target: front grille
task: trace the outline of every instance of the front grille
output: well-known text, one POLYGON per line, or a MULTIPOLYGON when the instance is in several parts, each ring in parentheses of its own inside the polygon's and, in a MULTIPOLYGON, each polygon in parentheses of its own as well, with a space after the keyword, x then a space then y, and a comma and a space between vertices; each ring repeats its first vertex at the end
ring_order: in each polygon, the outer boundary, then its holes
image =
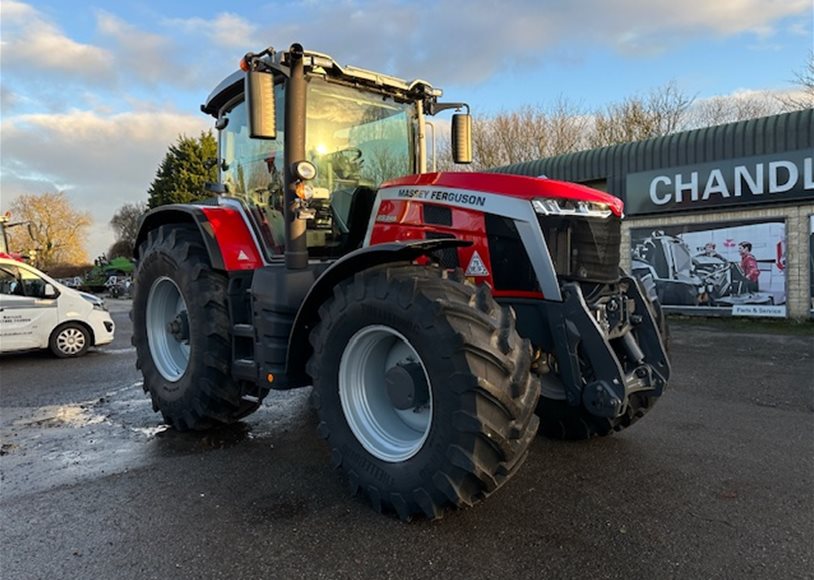
POLYGON ((538 281, 527 252, 514 223, 511 219, 505 217, 487 213, 485 217, 485 221, 493 281, 496 290, 531 291, 540 291, 538 281))
POLYGON ((558 276, 567 279, 592 282, 612 282, 619 279, 621 230, 621 220, 613 216, 604 219, 573 216, 537 216, 548 246, 558 276))

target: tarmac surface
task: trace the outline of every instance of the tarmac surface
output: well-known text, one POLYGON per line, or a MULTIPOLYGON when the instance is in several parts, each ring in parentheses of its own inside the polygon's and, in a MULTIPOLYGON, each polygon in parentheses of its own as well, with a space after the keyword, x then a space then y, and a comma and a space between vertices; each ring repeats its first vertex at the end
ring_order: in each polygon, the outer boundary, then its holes
POLYGON ((203 434, 180 434, 164 428, 143 393, 129 340, 128 302, 109 301, 118 327, 116 342, 76 360, 58 360, 45 353, 0 357, 0 568, 1 578, 553 578, 813 578, 814 562, 814 337, 799 334, 736 332, 695 322, 673 324, 674 379, 654 411, 627 432, 582 443, 557 443, 538 438, 517 477, 475 509, 448 512, 443 520, 404 522, 374 513, 363 500, 350 496, 340 475, 330 467, 327 450, 317 435, 307 390, 271 394, 260 411, 234 426, 203 434))

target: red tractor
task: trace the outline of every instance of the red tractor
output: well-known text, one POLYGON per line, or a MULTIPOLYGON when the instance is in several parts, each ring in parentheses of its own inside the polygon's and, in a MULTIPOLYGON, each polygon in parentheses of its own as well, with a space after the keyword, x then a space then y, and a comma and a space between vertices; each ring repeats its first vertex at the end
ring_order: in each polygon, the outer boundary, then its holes
MULTIPOLYGON (((167 423, 178 430, 196 430, 239 420, 257 409, 269 390, 312 386, 320 433, 331 449, 332 462, 375 507, 408 519, 415 515, 438 518, 447 506, 470 506, 492 493, 518 470, 538 429, 555 438, 585 438, 624 429, 647 412, 662 393, 671 372, 663 339, 664 321, 654 296, 619 269, 622 201, 610 195, 574 184, 520 176, 474 173, 427 173, 426 116, 467 105, 440 102, 441 91, 420 80, 411 82, 336 63, 332 58, 294 45, 288 50, 246 54, 240 70, 222 81, 202 107, 219 129, 219 183, 208 186, 213 198, 197 204, 164 206, 145 214, 136 245, 138 262, 133 310, 135 345, 146 391, 167 423)), ((452 147, 455 163, 471 163, 471 116, 458 112, 452 117, 452 147)))

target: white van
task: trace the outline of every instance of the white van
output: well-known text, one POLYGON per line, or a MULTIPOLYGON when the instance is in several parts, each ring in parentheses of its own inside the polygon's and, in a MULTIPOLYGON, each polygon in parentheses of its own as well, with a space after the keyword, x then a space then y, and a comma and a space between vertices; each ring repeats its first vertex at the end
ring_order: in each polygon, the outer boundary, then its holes
POLYGON ((89 347, 110 343, 114 337, 114 324, 102 300, 96 296, 69 288, 27 264, 12 259, 0 258, 0 353, 49 348, 58 358, 79 357, 86 353, 89 347))

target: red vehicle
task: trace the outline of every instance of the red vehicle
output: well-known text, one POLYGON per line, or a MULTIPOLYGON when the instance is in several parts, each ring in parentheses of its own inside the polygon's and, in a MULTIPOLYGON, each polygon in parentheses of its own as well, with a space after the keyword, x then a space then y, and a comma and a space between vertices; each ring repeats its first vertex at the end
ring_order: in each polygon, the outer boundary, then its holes
MULTIPOLYGON (((293 45, 288 51, 247 54, 241 70, 221 82, 202 107, 218 128, 220 182, 211 186, 211 201, 157 208, 144 216, 137 243, 133 341, 152 405, 176 430, 200 429, 237 420, 256 410, 269 390, 313 386, 313 398, 320 417, 319 432, 330 447, 332 461, 377 510, 436 518, 449 506, 470 506, 492 493, 517 471, 537 430, 556 438, 584 438, 626 428, 649 410, 661 394, 671 373, 661 334, 664 324, 657 302, 619 268, 621 201, 604 193, 569 183, 507 175, 466 173, 427 173, 425 116, 468 106, 440 101, 441 91, 422 81, 409 82, 337 63, 331 58, 293 45)), ((460 112, 451 117, 454 162, 471 162, 470 116, 460 112)))

